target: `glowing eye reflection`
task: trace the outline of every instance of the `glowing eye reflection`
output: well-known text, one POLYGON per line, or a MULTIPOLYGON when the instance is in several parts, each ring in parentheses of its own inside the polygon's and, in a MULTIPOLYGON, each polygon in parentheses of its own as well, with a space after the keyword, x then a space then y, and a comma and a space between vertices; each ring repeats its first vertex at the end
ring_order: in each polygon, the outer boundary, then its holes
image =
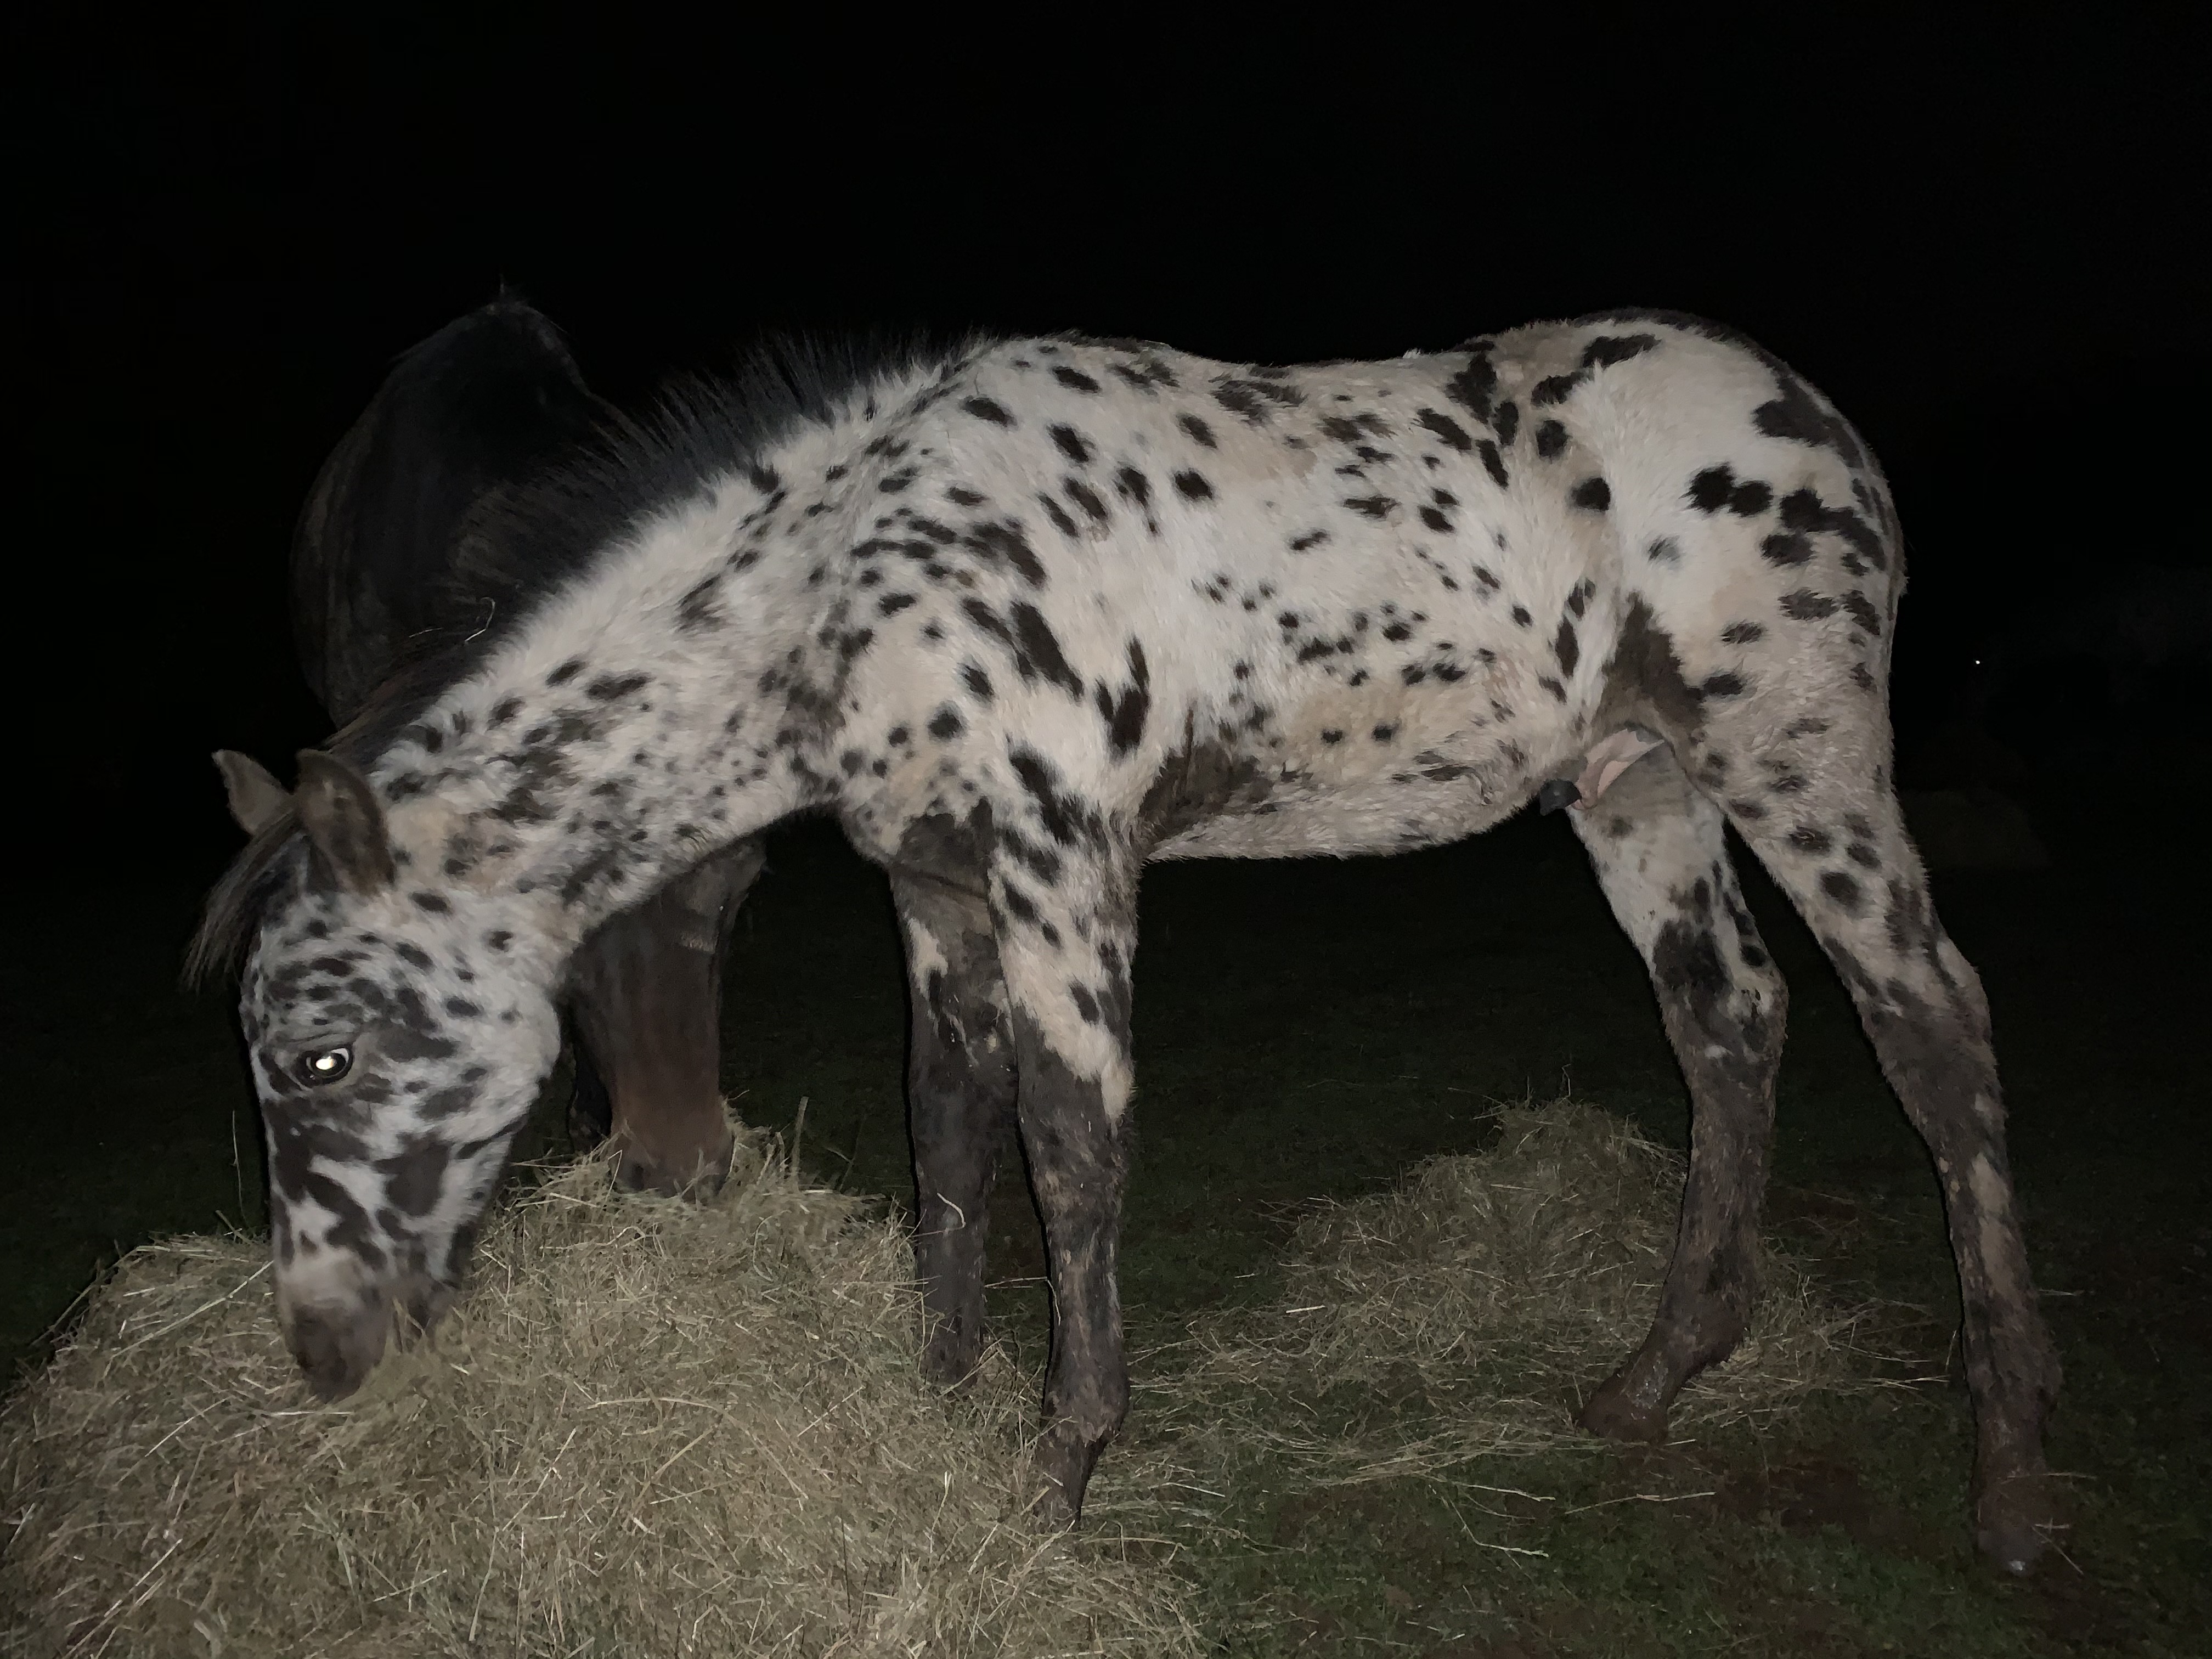
POLYGON ((302 1081, 312 1085, 329 1083, 346 1076, 352 1064, 350 1048, 341 1046, 302 1055, 295 1063, 295 1072, 302 1081))

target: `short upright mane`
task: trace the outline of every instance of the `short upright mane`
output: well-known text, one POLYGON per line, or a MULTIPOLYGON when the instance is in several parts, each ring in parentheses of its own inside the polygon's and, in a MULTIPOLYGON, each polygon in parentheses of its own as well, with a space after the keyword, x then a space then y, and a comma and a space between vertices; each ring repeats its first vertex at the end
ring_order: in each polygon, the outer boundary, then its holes
MULTIPOLYGON (((682 376, 665 386, 643 416, 614 416, 580 448, 520 487, 493 490, 472 505, 447 556, 446 615, 467 619, 412 640, 404 659, 360 712, 325 745, 363 769, 380 757, 395 737, 526 624, 553 593, 591 574, 636 523, 694 497, 714 481, 750 467, 804 423, 827 423, 876 386, 909 373, 942 368, 984 342, 772 337, 749 350, 726 377, 682 376)), ((236 969, 264 910, 295 866, 300 842, 289 811, 253 836, 212 889, 186 955, 185 981, 198 985, 236 969)))

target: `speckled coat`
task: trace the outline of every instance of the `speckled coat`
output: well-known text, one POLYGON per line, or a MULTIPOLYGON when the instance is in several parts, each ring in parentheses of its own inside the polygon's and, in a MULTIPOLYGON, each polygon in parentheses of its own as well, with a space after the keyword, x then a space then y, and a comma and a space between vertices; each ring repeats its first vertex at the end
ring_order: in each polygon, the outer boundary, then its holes
POLYGON ((282 1305, 303 1365, 326 1392, 353 1387, 380 1351, 392 1302, 433 1318, 459 1273, 465 1238, 553 1050, 550 994, 584 931, 710 851, 800 811, 831 811, 895 882, 914 981, 919 1266, 934 1318, 927 1363, 956 1378, 979 1352, 983 1208, 998 1124, 1016 1120, 1047 1224, 1056 1315, 1040 1466, 1050 1510, 1069 1516, 1127 1402, 1114 1259, 1133 1077, 1129 1025, 1139 867, 1147 859, 1389 852, 1473 834, 1547 793, 1566 800, 1619 918, 1648 961, 1697 1113, 1679 1247, 1650 1337, 1585 1409, 1603 1432, 1660 1435, 1674 1392, 1743 1331, 1786 996, 1730 871, 1722 827, 1731 821, 1804 914, 1849 983, 1889 1075, 1943 1172, 1965 1296, 1966 1354, 1983 1437, 1976 1484, 1982 1545, 2009 1565, 2033 1559, 2052 1515, 2039 1437, 2057 1379, 2014 1211, 1986 1008, 1977 978, 1938 925, 1890 780, 1885 672, 1903 574, 1895 517, 1875 464, 1832 406, 1774 358, 1711 324, 1623 312, 1526 329, 1390 362, 1263 368, 1210 362, 1140 342, 1009 341, 874 371, 769 432, 716 447, 711 416, 567 489, 569 500, 623 478, 655 480, 568 583, 352 758, 318 757, 218 910, 258 921, 243 1008, 272 1138, 282 1305))

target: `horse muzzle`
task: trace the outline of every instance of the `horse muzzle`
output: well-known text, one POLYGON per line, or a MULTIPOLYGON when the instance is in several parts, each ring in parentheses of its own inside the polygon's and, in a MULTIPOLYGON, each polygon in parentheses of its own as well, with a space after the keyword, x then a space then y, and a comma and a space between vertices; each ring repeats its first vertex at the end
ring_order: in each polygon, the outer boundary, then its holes
POLYGON ((399 1288, 365 1284, 357 1294, 336 1299, 326 1295, 295 1301, 280 1295, 279 1322, 287 1345, 311 1393, 327 1403, 348 1398, 362 1387, 391 1346, 407 1343, 432 1327, 452 1299, 449 1289, 418 1280, 399 1288))

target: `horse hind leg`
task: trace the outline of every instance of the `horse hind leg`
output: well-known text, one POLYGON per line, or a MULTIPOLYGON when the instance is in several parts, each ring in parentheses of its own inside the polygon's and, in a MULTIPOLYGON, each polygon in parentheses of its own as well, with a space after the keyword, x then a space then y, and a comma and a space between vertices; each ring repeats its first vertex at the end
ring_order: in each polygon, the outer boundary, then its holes
POLYGON ((1671 1401, 1690 1376, 1729 1355, 1742 1335, 1755 1297, 1757 1224, 1765 1179, 1788 993, 1742 901, 1727 853, 1721 811, 1691 786, 1670 750, 1662 748, 1627 769, 1593 805, 1571 816, 1616 916, 1644 959, 1658 995, 1665 1027, 1689 1086, 1692 1105, 1691 1154, 1674 1249, 1653 1326, 1640 1348, 1586 1403, 1580 1419, 1586 1427, 1612 1438, 1663 1439, 1671 1401))
MULTIPOLYGON (((1887 732, 1848 731, 1842 718, 1798 723, 1799 741, 1769 746, 1753 769, 1705 766, 1707 775, 1728 781, 1723 803, 1736 826, 1805 918, 1846 982, 1885 1073, 1932 1155, 1941 1182, 1961 1292, 1964 1351, 1978 1428, 1974 1496, 1978 1544, 2009 1571, 2024 1571, 2046 1549, 2060 1510, 2042 1448, 2043 1429, 2060 1382, 2060 1365, 2037 1304, 2009 1169, 1987 1000, 1977 974, 1943 931, 1887 771, 1869 757, 1887 753, 1887 732)), ((1838 694, 1831 708, 1850 708, 1849 693, 1838 694)))

